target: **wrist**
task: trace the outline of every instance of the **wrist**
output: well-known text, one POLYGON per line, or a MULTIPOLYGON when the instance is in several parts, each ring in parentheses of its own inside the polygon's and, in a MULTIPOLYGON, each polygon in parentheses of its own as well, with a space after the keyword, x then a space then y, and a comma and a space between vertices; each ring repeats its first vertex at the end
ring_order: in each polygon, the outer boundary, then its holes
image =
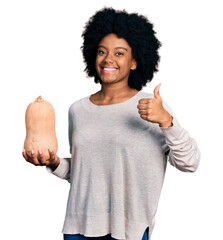
POLYGON ((164 120, 163 122, 159 124, 159 126, 164 128, 168 128, 173 126, 173 123, 172 122, 173 118, 170 114, 168 118, 169 119, 164 120))
POLYGON ((52 171, 55 171, 59 165, 60 164, 60 160, 58 156, 57 159, 57 161, 55 163, 47 165, 49 166, 47 167, 50 167, 52 171))

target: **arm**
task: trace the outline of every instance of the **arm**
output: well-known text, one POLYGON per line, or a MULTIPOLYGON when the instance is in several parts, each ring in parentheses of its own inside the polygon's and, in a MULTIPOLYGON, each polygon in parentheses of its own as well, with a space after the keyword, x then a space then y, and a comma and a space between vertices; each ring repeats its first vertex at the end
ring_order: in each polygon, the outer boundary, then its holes
POLYGON ((199 164, 200 160, 200 152, 196 143, 194 139, 190 137, 187 131, 181 127, 169 106, 167 104, 161 97, 159 92, 160 84, 154 89, 154 98, 146 98, 139 100, 139 103, 137 107, 141 118, 147 121, 158 123, 160 128, 164 135, 166 139, 166 154, 169 158, 169 163, 182 171, 189 172, 194 172, 197 168, 199 164))
MULTIPOLYGON (((60 160, 59 165, 53 168, 51 167, 46 167, 47 171, 55 175, 60 178, 67 180, 69 183, 70 181, 70 174, 71 162, 71 158, 59 158, 60 160)), ((72 155, 72 138, 73 126, 73 122, 72 115, 70 110, 69 108, 68 118, 68 122, 69 126, 68 130, 69 140, 70 152, 72 155)))
POLYGON ((47 171, 53 174, 62 179, 65 179, 69 181, 70 183, 70 166, 71 158, 60 158, 60 162, 58 166, 54 169, 50 167, 46 166, 47 171))
POLYGON ((185 172, 194 172, 198 168, 200 160, 200 152, 196 142, 193 138, 191 138, 188 132, 183 128, 182 128, 174 115, 172 111, 165 101, 163 101, 163 105, 164 107, 169 113, 173 118, 172 121, 172 126, 166 128, 162 127, 160 127, 166 139, 166 142, 168 149, 166 153, 168 157, 170 164, 174 166, 178 169, 185 172))

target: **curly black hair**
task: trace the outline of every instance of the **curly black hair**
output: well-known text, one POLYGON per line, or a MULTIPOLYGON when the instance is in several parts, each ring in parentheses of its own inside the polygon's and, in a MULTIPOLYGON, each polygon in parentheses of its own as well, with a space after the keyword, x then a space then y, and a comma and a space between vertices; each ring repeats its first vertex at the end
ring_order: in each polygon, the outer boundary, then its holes
POLYGON ((95 63, 98 45, 102 38, 111 33, 115 34, 120 38, 124 38, 128 43, 132 49, 133 58, 137 61, 137 66, 136 70, 131 70, 128 81, 129 87, 140 91, 146 84, 152 80, 154 73, 158 71, 158 65, 160 58, 158 50, 162 45, 155 35, 156 33, 153 29, 153 25, 145 16, 134 13, 128 14, 125 9, 122 11, 104 7, 104 8, 96 12, 89 20, 86 24, 82 36, 84 40, 81 48, 86 66, 85 71, 89 77, 94 77, 94 82, 102 84, 102 82, 98 75, 95 67, 95 63))

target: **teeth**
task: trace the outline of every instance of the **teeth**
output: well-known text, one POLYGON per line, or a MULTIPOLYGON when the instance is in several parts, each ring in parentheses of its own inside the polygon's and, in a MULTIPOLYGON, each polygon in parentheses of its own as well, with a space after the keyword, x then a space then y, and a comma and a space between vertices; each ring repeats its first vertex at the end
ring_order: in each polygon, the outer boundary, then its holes
POLYGON ((116 70, 116 68, 103 68, 103 69, 108 71, 111 70, 116 70))

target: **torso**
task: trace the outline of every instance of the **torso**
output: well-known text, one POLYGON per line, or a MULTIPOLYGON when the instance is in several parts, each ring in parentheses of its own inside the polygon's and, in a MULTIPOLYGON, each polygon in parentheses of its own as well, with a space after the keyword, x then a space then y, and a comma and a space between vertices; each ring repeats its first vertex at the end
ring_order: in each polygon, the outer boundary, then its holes
POLYGON ((91 95, 90 98, 89 98, 92 103, 96 105, 108 105, 120 103, 125 101, 132 97, 140 91, 134 89, 134 90, 129 93, 128 95, 124 96, 121 98, 109 101, 101 99, 100 93, 99 92, 95 92, 97 93, 91 95))

